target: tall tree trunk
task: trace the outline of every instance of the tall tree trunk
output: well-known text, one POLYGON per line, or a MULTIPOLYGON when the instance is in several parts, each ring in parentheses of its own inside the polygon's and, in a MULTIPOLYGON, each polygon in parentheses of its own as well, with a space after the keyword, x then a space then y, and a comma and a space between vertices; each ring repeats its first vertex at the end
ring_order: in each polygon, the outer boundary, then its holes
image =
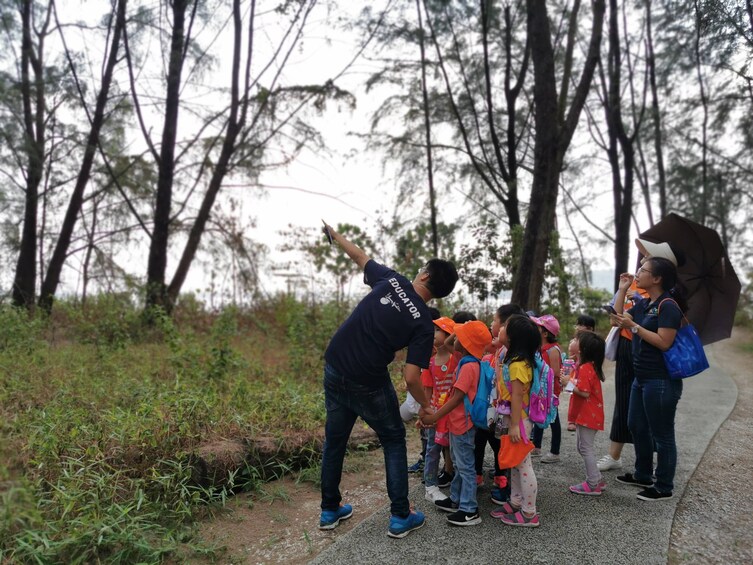
POLYGON ((708 99, 703 78, 701 48, 700 50, 702 18, 698 0, 695 0, 694 4, 695 18, 695 31, 694 48, 696 71, 703 112, 701 144, 702 155, 701 162, 701 204, 698 218, 698 222, 705 225, 709 211, 708 163, 707 155, 708 153, 708 144, 707 135, 709 115, 708 99))
POLYGON ((618 287, 620 274, 627 271, 630 248, 630 226, 633 204, 633 193, 635 160, 634 139, 627 135, 622 115, 622 71, 623 67, 619 23, 618 0, 609 0, 608 57, 608 84, 602 85, 605 92, 605 114, 609 138, 608 157, 612 173, 613 191, 613 207, 615 227, 615 244, 614 251, 615 257, 614 290, 618 287), (620 163, 620 149, 623 157, 622 167, 620 163))
POLYGON ((165 281, 168 253, 170 220, 175 163, 175 151, 180 103, 180 93, 182 72, 185 59, 186 37, 186 12, 191 0, 173 0, 169 5, 173 14, 171 43, 168 67, 166 101, 158 167, 158 177, 153 226, 148 259, 147 274, 146 305, 147 309, 157 306, 170 309, 165 281))
POLYGON ((422 19, 420 0, 415 0, 418 18, 419 30, 419 38, 421 69, 421 82, 426 143, 427 163, 427 176, 430 200, 430 221, 432 240, 432 247, 434 258, 439 255, 438 246, 437 219, 435 191, 433 173, 433 166, 431 136, 431 126, 426 73, 426 60, 424 30, 422 19))
POLYGON ((12 301, 15 306, 33 309, 35 300, 36 282, 37 220, 39 194, 39 188, 43 175, 46 135, 45 106, 45 91, 43 57, 43 45, 49 23, 49 5, 45 22, 38 30, 34 29, 33 14, 33 0, 23 0, 20 8, 22 28, 21 94, 22 98, 25 147, 27 158, 24 216, 21 239, 12 292, 12 301), (38 48, 36 54, 32 38, 32 33, 36 33, 39 39, 38 48))
MULTIPOLYGON (((605 8, 604 0, 594 0, 592 4, 593 18, 592 31, 585 63, 570 106, 566 111, 557 95, 554 58, 549 21, 545 0, 527 0, 528 28, 534 72, 534 113, 535 127, 533 183, 520 260, 513 282, 512 301, 528 308, 537 310, 540 305, 545 269, 552 233, 555 227, 557 198, 562 164, 576 127, 591 84, 595 68, 598 63, 605 8)), ((579 1, 575 2, 570 19, 570 26, 576 26, 579 1)), ((569 36, 568 42, 574 41, 574 31, 569 36)), ((563 76, 568 77, 571 73, 566 69, 563 76)), ((566 51, 572 52, 570 45, 566 51)))
MULTIPOLYGON (((666 187, 666 179, 663 152, 663 146, 661 120, 661 116, 658 98, 658 91, 656 77, 656 63, 653 45, 651 11, 651 0, 646 0, 646 32, 647 66, 648 66, 651 96, 651 113, 654 129, 654 142, 659 190, 659 208, 661 218, 665 217, 668 213, 666 187)), ((647 206, 650 206, 650 202, 647 202, 647 206)))
POLYGON ((92 218, 91 227, 88 231, 88 242, 82 268, 82 284, 81 305, 85 308, 88 296, 88 287, 90 279, 90 269, 92 256, 95 250, 95 238, 98 221, 98 214, 99 200, 95 198, 92 204, 92 218))
MULTIPOLYGON (((517 194, 517 179, 511 178, 502 154, 500 141, 496 132, 495 111, 491 101, 490 68, 487 47, 487 0, 481 0, 482 39, 483 43, 486 87, 485 92, 486 114, 492 145, 494 149, 494 160, 489 157, 484 147, 487 140, 473 136, 478 133, 479 114, 476 110, 474 100, 470 101, 471 112, 474 128, 467 127, 456 100, 446 59, 443 55, 427 4, 427 0, 423 0, 423 4, 426 20, 436 52, 439 70, 442 73, 451 108, 457 124, 460 135, 471 165, 483 184, 504 207, 510 226, 519 225, 520 221, 519 204, 517 194), (513 193, 507 192, 511 186, 513 193)), ((452 56, 459 66, 465 92, 463 96, 473 97, 475 87, 469 81, 459 49, 457 37, 452 27, 451 19, 447 19, 453 35, 454 52, 452 56)), ((509 92, 515 99, 518 95, 527 65, 527 55, 522 65, 518 85, 509 92)), ((512 121, 512 130, 507 131, 515 137, 514 124, 514 106, 507 118, 512 121)), ((516 143, 511 143, 512 147, 517 150, 516 143)))
MULTIPOLYGON (((126 4, 128 0, 119 0, 114 16, 115 22, 109 53, 104 70, 100 89, 97 98, 94 114, 91 118, 90 127, 82 162, 62 225, 59 236, 42 285, 39 300, 39 307, 49 313, 51 310, 55 294, 60 281, 60 277, 69 249, 73 232, 81 210, 85 190, 90 178, 95 155, 98 148, 101 129, 105 121, 105 112, 115 67, 117 63, 122 32, 125 25, 126 4)), ((69 58, 72 74, 76 75, 73 61, 69 58)), ((82 95, 81 102, 85 105, 85 100, 82 95)))
POLYGON ((165 306, 170 309, 177 299, 190 267, 197 251, 214 203, 227 173, 230 160, 237 148, 238 135, 245 125, 249 102, 251 83, 249 76, 254 43, 253 39, 256 1, 252 0, 248 26, 246 59, 243 97, 240 94, 243 27, 240 0, 233 0, 233 15, 234 37, 230 114, 220 155, 212 173, 208 188, 203 199, 196 219, 190 231, 187 242, 172 280, 167 290, 165 306))
POLYGON ((559 129, 556 125, 558 121, 558 99, 556 90, 554 57, 548 16, 544 0, 528 0, 528 33, 530 38, 534 75, 534 86, 533 90, 535 134, 533 183, 529 209, 523 239, 520 261, 513 285, 512 302, 534 310, 538 310, 551 232, 554 227, 556 201, 561 163, 558 159, 559 129))
POLYGON ((523 59, 514 85, 512 81, 512 67, 513 63, 512 52, 512 20, 510 6, 505 6, 504 11, 505 28, 504 33, 505 67, 504 87, 507 106, 506 110, 507 118, 507 130, 506 141, 509 178, 507 182, 508 189, 507 210, 510 227, 519 226, 521 221, 519 210, 518 185, 518 170, 519 166, 517 158, 518 142, 518 137, 516 133, 517 117, 516 103, 524 82, 528 70, 530 50, 530 42, 528 38, 524 47, 523 59))

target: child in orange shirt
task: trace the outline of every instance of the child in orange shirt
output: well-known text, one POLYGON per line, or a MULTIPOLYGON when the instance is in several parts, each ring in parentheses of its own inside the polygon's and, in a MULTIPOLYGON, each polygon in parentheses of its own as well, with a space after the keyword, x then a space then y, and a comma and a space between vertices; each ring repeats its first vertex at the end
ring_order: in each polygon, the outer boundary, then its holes
POLYGON ((568 413, 568 420, 575 422, 577 448, 584 461, 586 472, 586 480, 582 483, 570 486, 569 490, 575 494, 591 496, 600 496, 607 487, 597 466, 594 444, 596 432, 604 429, 604 408, 601 384, 605 379, 602 368, 605 352, 605 341, 594 332, 582 332, 578 338, 580 354, 580 363, 577 369, 576 381, 568 413))
POLYGON ((456 378, 449 400, 436 412, 422 417, 423 425, 433 425, 445 415, 449 415, 450 449, 455 472, 450 489, 450 498, 435 501, 435 506, 439 509, 450 513, 447 518, 449 524, 461 526, 481 524, 476 495, 477 486, 474 459, 474 447, 475 427, 465 409, 464 400, 466 396, 472 403, 477 392, 480 373, 480 360, 492 340, 489 330, 482 321, 470 321, 455 326, 455 350, 464 355, 457 367, 456 378))

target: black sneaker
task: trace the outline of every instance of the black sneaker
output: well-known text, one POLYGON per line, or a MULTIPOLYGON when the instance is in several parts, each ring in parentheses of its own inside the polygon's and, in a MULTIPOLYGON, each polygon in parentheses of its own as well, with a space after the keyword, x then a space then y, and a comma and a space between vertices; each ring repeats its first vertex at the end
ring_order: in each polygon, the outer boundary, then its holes
POLYGON ((453 502, 448 496, 447 498, 435 501, 434 504, 437 509, 446 512, 455 512, 458 508, 458 504, 453 502))
POLYGON ((443 470, 437 475, 438 487, 443 488, 449 487, 454 477, 454 473, 449 473, 443 470))
POLYGON ((641 500, 648 501, 653 501, 670 499, 674 496, 672 492, 662 492, 658 491, 655 487, 651 487, 641 491, 637 494, 637 498, 641 500))
POLYGON ((458 526, 470 526, 480 524, 482 521, 478 511, 470 512, 459 510, 447 516, 448 523, 458 526))
POLYGON ((616 480, 621 483, 644 488, 648 489, 653 487, 653 482, 649 481, 640 481, 635 478, 631 473, 625 473, 625 474, 617 476, 616 480))

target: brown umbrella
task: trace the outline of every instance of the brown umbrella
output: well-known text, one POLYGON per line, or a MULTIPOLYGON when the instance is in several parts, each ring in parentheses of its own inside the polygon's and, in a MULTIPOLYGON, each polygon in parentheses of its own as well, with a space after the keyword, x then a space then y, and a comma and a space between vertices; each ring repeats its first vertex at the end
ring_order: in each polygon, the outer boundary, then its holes
POLYGON ((648 230, 640 234, 640 238, 657 243, 667 242, 680 249, 686 255, 686 263, 678 268, 679 279, 687 290, 688 309, 687 316, 690 321, 697 329, 702 342, 705 345, 730 337, 741 288, 741 284, 730 262, 726 251, 717 232, 711 229, 673 213, 668 215, 648 230))

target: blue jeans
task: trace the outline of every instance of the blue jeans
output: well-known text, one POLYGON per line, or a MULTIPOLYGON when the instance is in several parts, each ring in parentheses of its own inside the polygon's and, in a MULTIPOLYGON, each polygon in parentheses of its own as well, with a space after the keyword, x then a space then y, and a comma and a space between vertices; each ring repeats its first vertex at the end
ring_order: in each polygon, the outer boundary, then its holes
POLYGON ((439 461, 442 450, 442 446, 435 443, 435 428, 426 428, 427 436, 427 443, 424 462, 424 481, 426 487, 437 486, 438 482, 437 475, 438 475, 439 461))
POLYGON ((661 492, 672 492, 674 487, 673 483, 677 461, 677 452, 675 436, 675 417, 677 404, 682 395, 683 385, 682 380, 659 379, 639 380, 635 379, 632 384, 628 414, 628 426, 632 435, 636 457, 634 478, 642 482, 651 482, 653 467, 653 451, 657 451, 657 460, 655 488, 661 492))
POLYGON ((476 496, 477 488, 476 479, 474 446, 475 448, 475 428, 471 426, 470 430, 461 435, 450 434, 450 452, 455 471, 455 474, 450 487, 450 499, 459 504, 459 510, 467 512, 476 512, 478 508, 476 496))
POLYGON ((342 499, 339 487, 347 444, 356 418, 360 416, 377 434, 384 451, 386 481, 388 493, 391 503, 391 514, 405 518, 411 513, 408 498, 408 482, 405 427, 400 416, 398 399, 391 382, 386 385, 371 387, 356 383, 337 372, 334 368, 327 364, 324 370, 325 407, 327 413, 321 471, 322 510, 337 510, 342 499))

